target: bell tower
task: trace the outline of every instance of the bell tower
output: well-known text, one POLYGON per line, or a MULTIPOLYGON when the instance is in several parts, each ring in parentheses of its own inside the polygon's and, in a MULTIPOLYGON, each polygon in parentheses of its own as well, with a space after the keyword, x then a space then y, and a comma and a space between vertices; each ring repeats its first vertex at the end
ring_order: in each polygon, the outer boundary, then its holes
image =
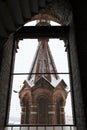
MULTIPOLYGON (((24 85, 23 86, 19 93, 20 102, 21 108, 21 124, 65 124, 65 116, 64 109, 67 96, 66 86, 67 88, 67 86, 63 79, 60 79, 59 74, 58 76, 57 70, 55 65, 54 60, 51 53, 49 45, 49 38, 38 38, 38 46, 34 60, 30 71, 30 75, 28 75, 28 78, 24 81, 24 85), (56 82, 56 86, 53 85, 53 80, 57 81, 56 82)), ((36 26, 51 26, 49 22, 41 20, 41 21, 38 22, 36 26)))

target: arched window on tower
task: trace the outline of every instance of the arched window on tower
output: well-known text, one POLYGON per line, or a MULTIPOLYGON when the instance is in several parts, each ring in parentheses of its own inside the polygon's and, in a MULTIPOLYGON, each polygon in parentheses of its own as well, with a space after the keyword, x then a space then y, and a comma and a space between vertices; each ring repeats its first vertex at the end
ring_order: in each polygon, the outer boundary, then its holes
POLYGON ((48 98, 45 96, 41 96, 39 97, 37 103, 38 101, 38 120, 37 124, 48 124, 48 98))

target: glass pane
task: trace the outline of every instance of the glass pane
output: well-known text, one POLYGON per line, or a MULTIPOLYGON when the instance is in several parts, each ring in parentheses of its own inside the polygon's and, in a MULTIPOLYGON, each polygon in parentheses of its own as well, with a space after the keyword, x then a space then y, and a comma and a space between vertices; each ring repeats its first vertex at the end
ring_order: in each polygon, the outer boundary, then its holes
MULTIPOLYGON (((32 21, 27 23, 23 26, 35 26, 37 24, 38 20, 34 20, 32 21)), ((50 24, 53 26, 62 26, 60 24, 53 21, 50 21, 50 24)))
POLYGON ((9 120, 9 124, 20 124, 21 119, 20 114, 21 116, 21 110, 19 96, 19 92, 23 86, 23 83, 27 76, 25 75, 13 75, 13 80, 12 89, 11 100, 10 107, 9 120))
POLYGON ((53 127, 52 126, 48 126, 47 128, 46 126, 46 130, 53 130, 53 127))
POLYGON ((29 73, 30 69, 31 66, 35 55, 37 49, 38 43, 37 39, 25 39, 21 40, 18 44, 19 48, 17 51, 15 58, 15 62, 14 73, 29 73))
POLYGON ((58 73, 64 73, 64 72, 68 73, 69 71, 68 65, 68 61, 67 52, 65 51, 66 47, 65 49, 64 44, 65 44, 63 40, 55 39, 49 39, 49 47, 51 51, 54 61, 55 64, 57 69, 58 73))
POLYGON ((73 124, 73 111, 72 102, 71 93, 72 95, 71 90, 70 79, 70 75, 68 74, 61 74, 59 75, 60 79, 64 79, 63 80, 67 86, 66 89, 68 93, 67 95, 65 107, 65 124, 73 124))
POLYGON ((62 130, 62 126, 55 126, 55 130, 62 130))
POLYGON ((21 127, 21 130, 29 130, 27 126, 25 127, 21 127))
MULTIPOLYGON (((42 43, 40 42, 48 42, 43 40, 38 41, 38 39, 24 39, 18 42, 20 43, 18 43, 19 49, 17 51, 15 58, 15 62, 14 73, 27 73, 31 72, 32 66, 33 66, 37 65, 37 61, 40 62, 42 59, 43 61, 43 65, 40 67, 44 66, 46 67, 48 63, 50 68, 49 74, 50 73, 56 73, 54 72, 62 73, 60 72, 64 73, 68 73, 69 71, 68 65, 67 52, 65 50, 66 48, 64 46, 64 42, 62 40, 56 39, 49 39, 48 44, 48 49, 46 49, 47 46, 45 44, 45 48, 41 48, 42 47, 42 43), (35 62, 36 55, 37 55, 37 59, 39 58, 40 58, 39 61, 37 60, 35 62), (56 71, 55 72, 53 71, 54 67, 56 71), (37 53, 39 49, 39 53, 37 54, 37 53), (44 54, 43 55, 43 56, 40 55, 44 54)), ((47 72, 44 70, 43 70, 42 72, 47 72)), ((36 73, 35 70, 34 73, 36 73)), ((41 71, 39 71, 40 72, 41 74, 41 71)))
POLYGON ((29 127, 29 130, 36 130, 38 128, 36 127, 29 127))
POLYGON ((20 127, 13 127, 13 130, 20 130, 20 127))
POLYGON ((77 130, 76 126, 72 126, 71 129, 72 130, 77 130))
MULTIPOLYGON (((11 100, 10 111, 9 120, 9 124, 20 124, 21 122, 21 112, 22 108, 20 103, 19 94, 19 93, 22 89, 24 85, 24 84, 28 83, 29 86, 28 87, 30 86, 32 89, 32 91, 34 87, 38 85, 38 87, 46 89, 45 88, 45 86, 48 86, 48 88, 50 87, 51 89, 51 87, 56 89, 56 86, 60 85, 58 84, 63 84, 63 86, 65 86, 64 90, 68 92, 68 94, 66 100, 65 109, 64 107, 65 111, 65 124, 73 124, 72 106, 71 99, 71 92, 70 79, 69 74, 61 74, 57 76, 59 76, 58 80, 56 80, 54 79, 55 82, 53 84, 53 80, 52 83, 50 80, 50 82, 46 79, 47 78, 42 76, 44 75, 38 74, 34 74, 32 75, 13 75, 13 79, 12 92, 11 100), (40 78, 39 78, 35 81, 34 82, 34 77, 36 80, 35 76, 38 76, 36 77, 40 76, 40 78), (29 77, 32 76, 31 80, 32 78, 32 80, 29 81, 29 77)), ((49 111, 48 113, 52 115, 53 112, 49 111)), ((52 78, 54 74, 51 74, 51 78, 52 78)), ((32 106, 33 109, 35 109, 35 106, 32 106)), ((35 112, 31 113, 33 112, 30 113, 35 115, 35 112)), ((47 76, 50 76, 50 74, 47 74, 47 76)), ((62 113, 62 108, 61 111, 62 113)))
POLYGON ((65 126, 64 125, 63 130, 70 130, 70 126, 65 126))
POLYGON ((42 127, 38 126, 38 130, 45 130, 45 127, 43 125, 42 127))
POLYGON ((12 128, 10 127, 5 127, 5 130, 12 130, 12 128))

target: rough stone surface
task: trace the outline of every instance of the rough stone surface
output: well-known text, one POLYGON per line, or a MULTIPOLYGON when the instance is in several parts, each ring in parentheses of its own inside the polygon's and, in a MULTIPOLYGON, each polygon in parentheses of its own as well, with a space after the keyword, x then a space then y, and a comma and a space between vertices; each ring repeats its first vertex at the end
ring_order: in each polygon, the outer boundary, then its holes
POLYGON ((9 39, 7 42, 6 41, 3 51, 3 57, 1 65, 0 76, 0 126, 2 126, 3 128, 4 123, 5 123, 7 107, 8 95, 9 85, 10 71, 11 63, 12 53, 13 39, 11 35, 9 39))
POLYGON ((75 112, 76 124, 78 129, 81 130, 86 130, 85 118, 84 114, 83 103, 82 92, 81 88, 80 75, 78 63, 77 57, 77 53, 75 52, 77 52, 75 44, 76 44, 75 41, 74 28, 73 25, 71 25, 73 28, 71 28, 69 38, 70 53, 71 68, 72 77, 71 81, 72 79, 72 87, 73 97, 73 101, 74 105, 73 106, 75 111, 73 112, 75 112))

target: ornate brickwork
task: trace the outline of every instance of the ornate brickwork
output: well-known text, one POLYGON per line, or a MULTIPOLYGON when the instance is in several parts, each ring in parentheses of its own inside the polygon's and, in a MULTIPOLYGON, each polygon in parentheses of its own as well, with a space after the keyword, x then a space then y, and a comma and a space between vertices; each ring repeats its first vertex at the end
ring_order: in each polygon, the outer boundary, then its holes
POLYGON ((29 89, 29 87, 28 82, 26 87, 26 82, 24 82, 24 86, 22 90, 20 91, 19 95, 21 103, 22 110, 21 119, 21 123, 24 124, 64 124, 65 122, 64 108, 66 99, 67 97, 67 93, 65 89, 63 89, 67 86, 65 85, 62 86, 61 83, 62 85, 64 81, 62 79, 60 82, 57 86, 56 88, 49 83, 51 82, 47 81, 44 77, 41 77, 35 84, 34 86, 29 89))

